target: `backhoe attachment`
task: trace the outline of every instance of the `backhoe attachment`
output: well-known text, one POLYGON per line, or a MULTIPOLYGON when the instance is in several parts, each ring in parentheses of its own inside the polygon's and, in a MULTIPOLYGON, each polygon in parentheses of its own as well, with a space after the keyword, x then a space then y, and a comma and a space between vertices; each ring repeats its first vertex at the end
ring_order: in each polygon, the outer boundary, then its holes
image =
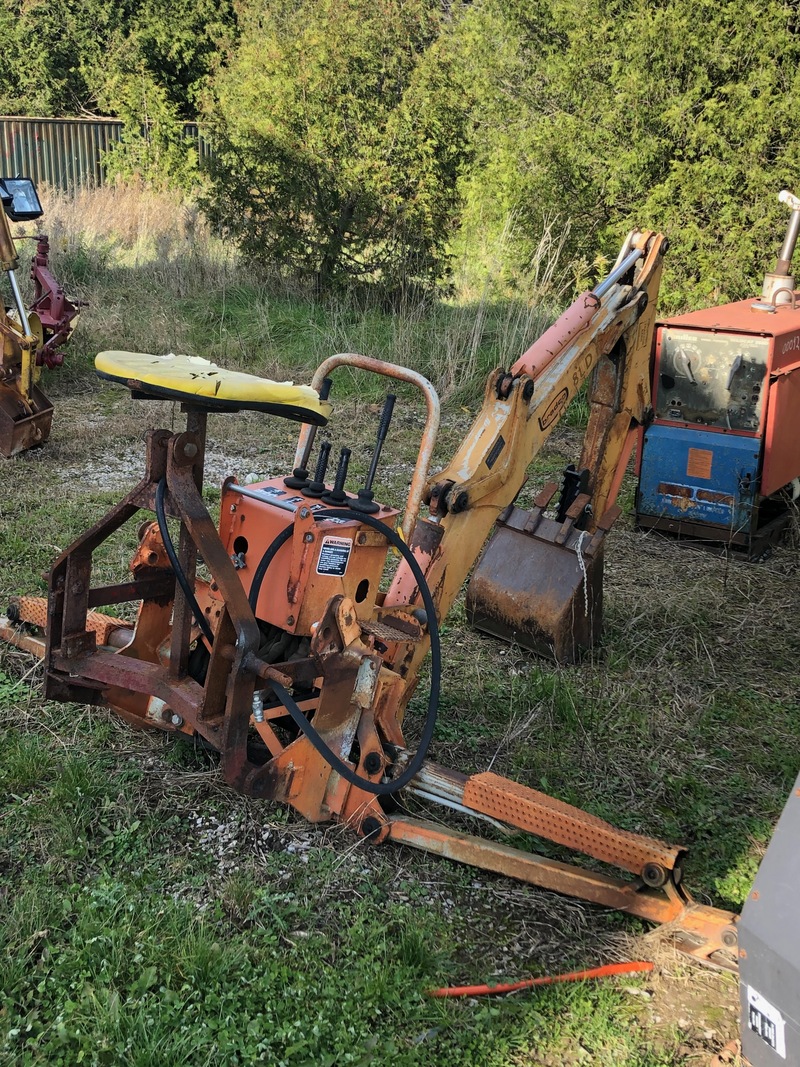
POLYGON ((41 216, 42 210, 33 182, 26 178, 0 179, 0 269, 6 272, 11 289, 12 306, 0 309, 0 455, 8 458, 45 443, 50 435, 54 407, 39 385, 42 366, 58 367, 64 359, 58 348, 68 340, 78 313, 78 304, 70 301, 49 270, 49 245, 46 235, 37 235, 37 249, 30 266, 35 295, 30 309, 26 310, 16 275, 19 259, 8 221, 33 221, 41 216))
MULTIPOLYGON (((220 754, 221 772, 234 790, 288 804, 312 822, 339 821, 372 843, 394 840, 659 923, 668 923, 683 951, 706 962, 733 966, 736 929, 732 914, 696 905, 682 887, 682 848, 619 829, 575 807, 491 773, 467 775, 437 767, 426 757, 436 726, 442 670, 439 629, 498 515, 502 530, 567 551, 585 563, 585 595, 597 611, 599 590, 589 573, 615 512, 589 523, 589 505, 610 496, 613 470, 596 464, 594 489, 577 470, 569 479, 554 521, 543 515, 555 488, 546 489, 529 515, 513 507, 528 467, 569 400, 602 357, 646 343, 648 309, 664 239, 633 234, 615 280, 582 297, 557 330, 569 338, 534 366, 526 356, 511 371, 497 370, 487 380, 484 404, 464 442, 439 475, 428 476, 439 420, 438 398, 430 383, 413 371, 361 355, 334 355, 319 367, 311 389, 226 371, 198 357, 103 352, 95 362, 100 376, 126 385, 135 397, 181 401, 187 416, 185 431, 150 430, 143 478, 116 506, 61 553, 50 570, 48 602, 18 597, 0 635, 43 657, 47 698, 110 707, 130 724, 198 738, 220 754), (426 403, 426 420, 406 501, 401 509, 374 500, 373 480, 396 400, 387 395, 367 480, 355 494, 345 491, 350 450, 342 447, 332 486, 326 479, 331 443, 323 440, 312 476, 309 462, 317 428, 327 421, 329 374, 341 366, 372 372, 416 386, 426 403), (221 489, 219 523, 213 522, 202 497, 207 415, 246 408, 303 422, 292 474, 243 485, 227 478, 221 489), (403 814, 418 799, 489 822, 496 833, 520 832, 549 843, 555 859, 403 814), (143 510, 156 518, 138 526, 140 541, 124 581, 93 584, 94 560, 108 539, 143 510), (416 751, 409 751, 404 734, 405 711, 426 660, 431 665, 427 707, 416 751), (587 856, 587 867, 571 863, 560 850, 587 856), (390 547, 400 558, 392 574, 386 566, 390 547), (120 611, 120 619, 97 613, 106 605, 120 611)), ((628 434, 631 414, 614 406, 595 421, 596 437, 628 434)))
POLYGON ((568 664, 599 642, 602 629, 602 598, 605 537, 620 513, 614 505, 635 440, 635 429, 642 424, 650 405, 650 355, 665 241, 661 235, 630 233, 610 276, 591 293, 584 294, 563 317, 529 348, 512 369, 512 374, 528 373, 535 389, 547 390, 548 376, 562 361, 573 366, 572 381, 554 393, 538 419, 542 433, 555 423, 582 383, 589 377, 590 416, 579 464, 565 469, 560 502, 553 518, 545 514, 557 488, 551 484, 537 498, 531 510, 511 506, 498 516, 495 529, 477 564, 467 591, 467 616, 473 627, 568 664), (623 322, 608 316, 609 299, 612 309, 625 304, 639 310, 623 322))

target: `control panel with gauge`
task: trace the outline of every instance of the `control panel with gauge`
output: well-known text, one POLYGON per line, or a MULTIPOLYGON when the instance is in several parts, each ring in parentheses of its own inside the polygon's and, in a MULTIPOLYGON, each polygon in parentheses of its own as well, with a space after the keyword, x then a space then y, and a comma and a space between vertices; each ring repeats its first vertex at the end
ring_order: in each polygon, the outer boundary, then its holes
POLYGON ((767 338, 725 333, 702 333, 666 328, 661 332, 658 377, 654 394, 656 418, 673 422, 714 427, 718 429, 758 433, 764 408, 769 342, 767 338))

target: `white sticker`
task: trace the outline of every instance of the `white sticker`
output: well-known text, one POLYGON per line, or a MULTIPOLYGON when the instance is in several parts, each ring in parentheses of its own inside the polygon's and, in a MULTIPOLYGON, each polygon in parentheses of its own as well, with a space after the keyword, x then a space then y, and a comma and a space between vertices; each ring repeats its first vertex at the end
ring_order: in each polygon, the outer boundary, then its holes
POLYGON ((343 577, 346 571, 353 542, 347 538, 332 536, 324 536, 322 541, 316 568, 317 574, 343 577))
POLYGON ((749 1029, 756 1033, 782 1058, 786 1059, 785 1034, 785 1024, 784 1019, 779 1010, 775 1007, 753 988, 748 985, 747 989, 748 1011, 748 1021, 749 1029))

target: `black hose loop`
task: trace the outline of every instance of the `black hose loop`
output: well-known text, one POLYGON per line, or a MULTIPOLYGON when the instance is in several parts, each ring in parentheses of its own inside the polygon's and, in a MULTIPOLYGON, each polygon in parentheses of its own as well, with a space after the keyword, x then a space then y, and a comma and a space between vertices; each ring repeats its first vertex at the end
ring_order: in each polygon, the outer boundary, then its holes
MULTIPOLYGON (((369 515, 338 508, 325 510, 313 515, 316 521, 337 518, 353 520, 371 527, 385 536, 391 545, 399 551, 408 565, 417 583, 427 616, 431 656, 431 678, 427 712, 418 749, 401 775, 389 781, 376 783, 359 775, 332 750, 301 710, 289 692, 279 683, 270 680, 269 685, 294 722, 316 750, 337 773, 352 785, 378 796, 393 794, 408 785, 421 768, 432 740, 437 720, 441 681, 441 648, 436 608, 423 572, 412 552, 405 542, 391 527, 369 515)), ((250 607, 254 612, 266 572, 281 546, 292 536, 293 523, 280 532, 264 553, 255 571, 249 594, 250 607)))
POLYGON ((190 607, 200 629, 209 643, 213 643, 214 634, 198 603, 194 592, 182 568, 168 529, 165 507, 166 479, 162 478, 158 483, 155 495, 155 511, 160 534, 168 557, 176 578, 190 607))

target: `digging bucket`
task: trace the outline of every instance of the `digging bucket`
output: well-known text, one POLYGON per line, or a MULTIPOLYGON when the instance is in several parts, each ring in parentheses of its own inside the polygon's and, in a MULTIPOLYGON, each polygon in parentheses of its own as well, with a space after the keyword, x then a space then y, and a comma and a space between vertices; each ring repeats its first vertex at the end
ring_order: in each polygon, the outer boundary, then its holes
POLYGON ((25 401, 19 392, 13 388, 0 385, 0 455, 9 458, 21 452, 44 444, 49 438, 53 414, 53 405, 38 386, 33 386, 29 402, 25 401))
POLYGON ((555 490, 555 484, 542 492, 531 512, 511 505, 498 519, 494 531, 475 568, 467 592, 467 615, 472 627, 518 644, 561 663, 573 663, 600 639, 602 624, 604 537, 620 512, 618 508, 609 509, 593 533, 576 529, 575 520, 589 498, 580 496, 563 523, 545 516, 544 510, 555 490))

